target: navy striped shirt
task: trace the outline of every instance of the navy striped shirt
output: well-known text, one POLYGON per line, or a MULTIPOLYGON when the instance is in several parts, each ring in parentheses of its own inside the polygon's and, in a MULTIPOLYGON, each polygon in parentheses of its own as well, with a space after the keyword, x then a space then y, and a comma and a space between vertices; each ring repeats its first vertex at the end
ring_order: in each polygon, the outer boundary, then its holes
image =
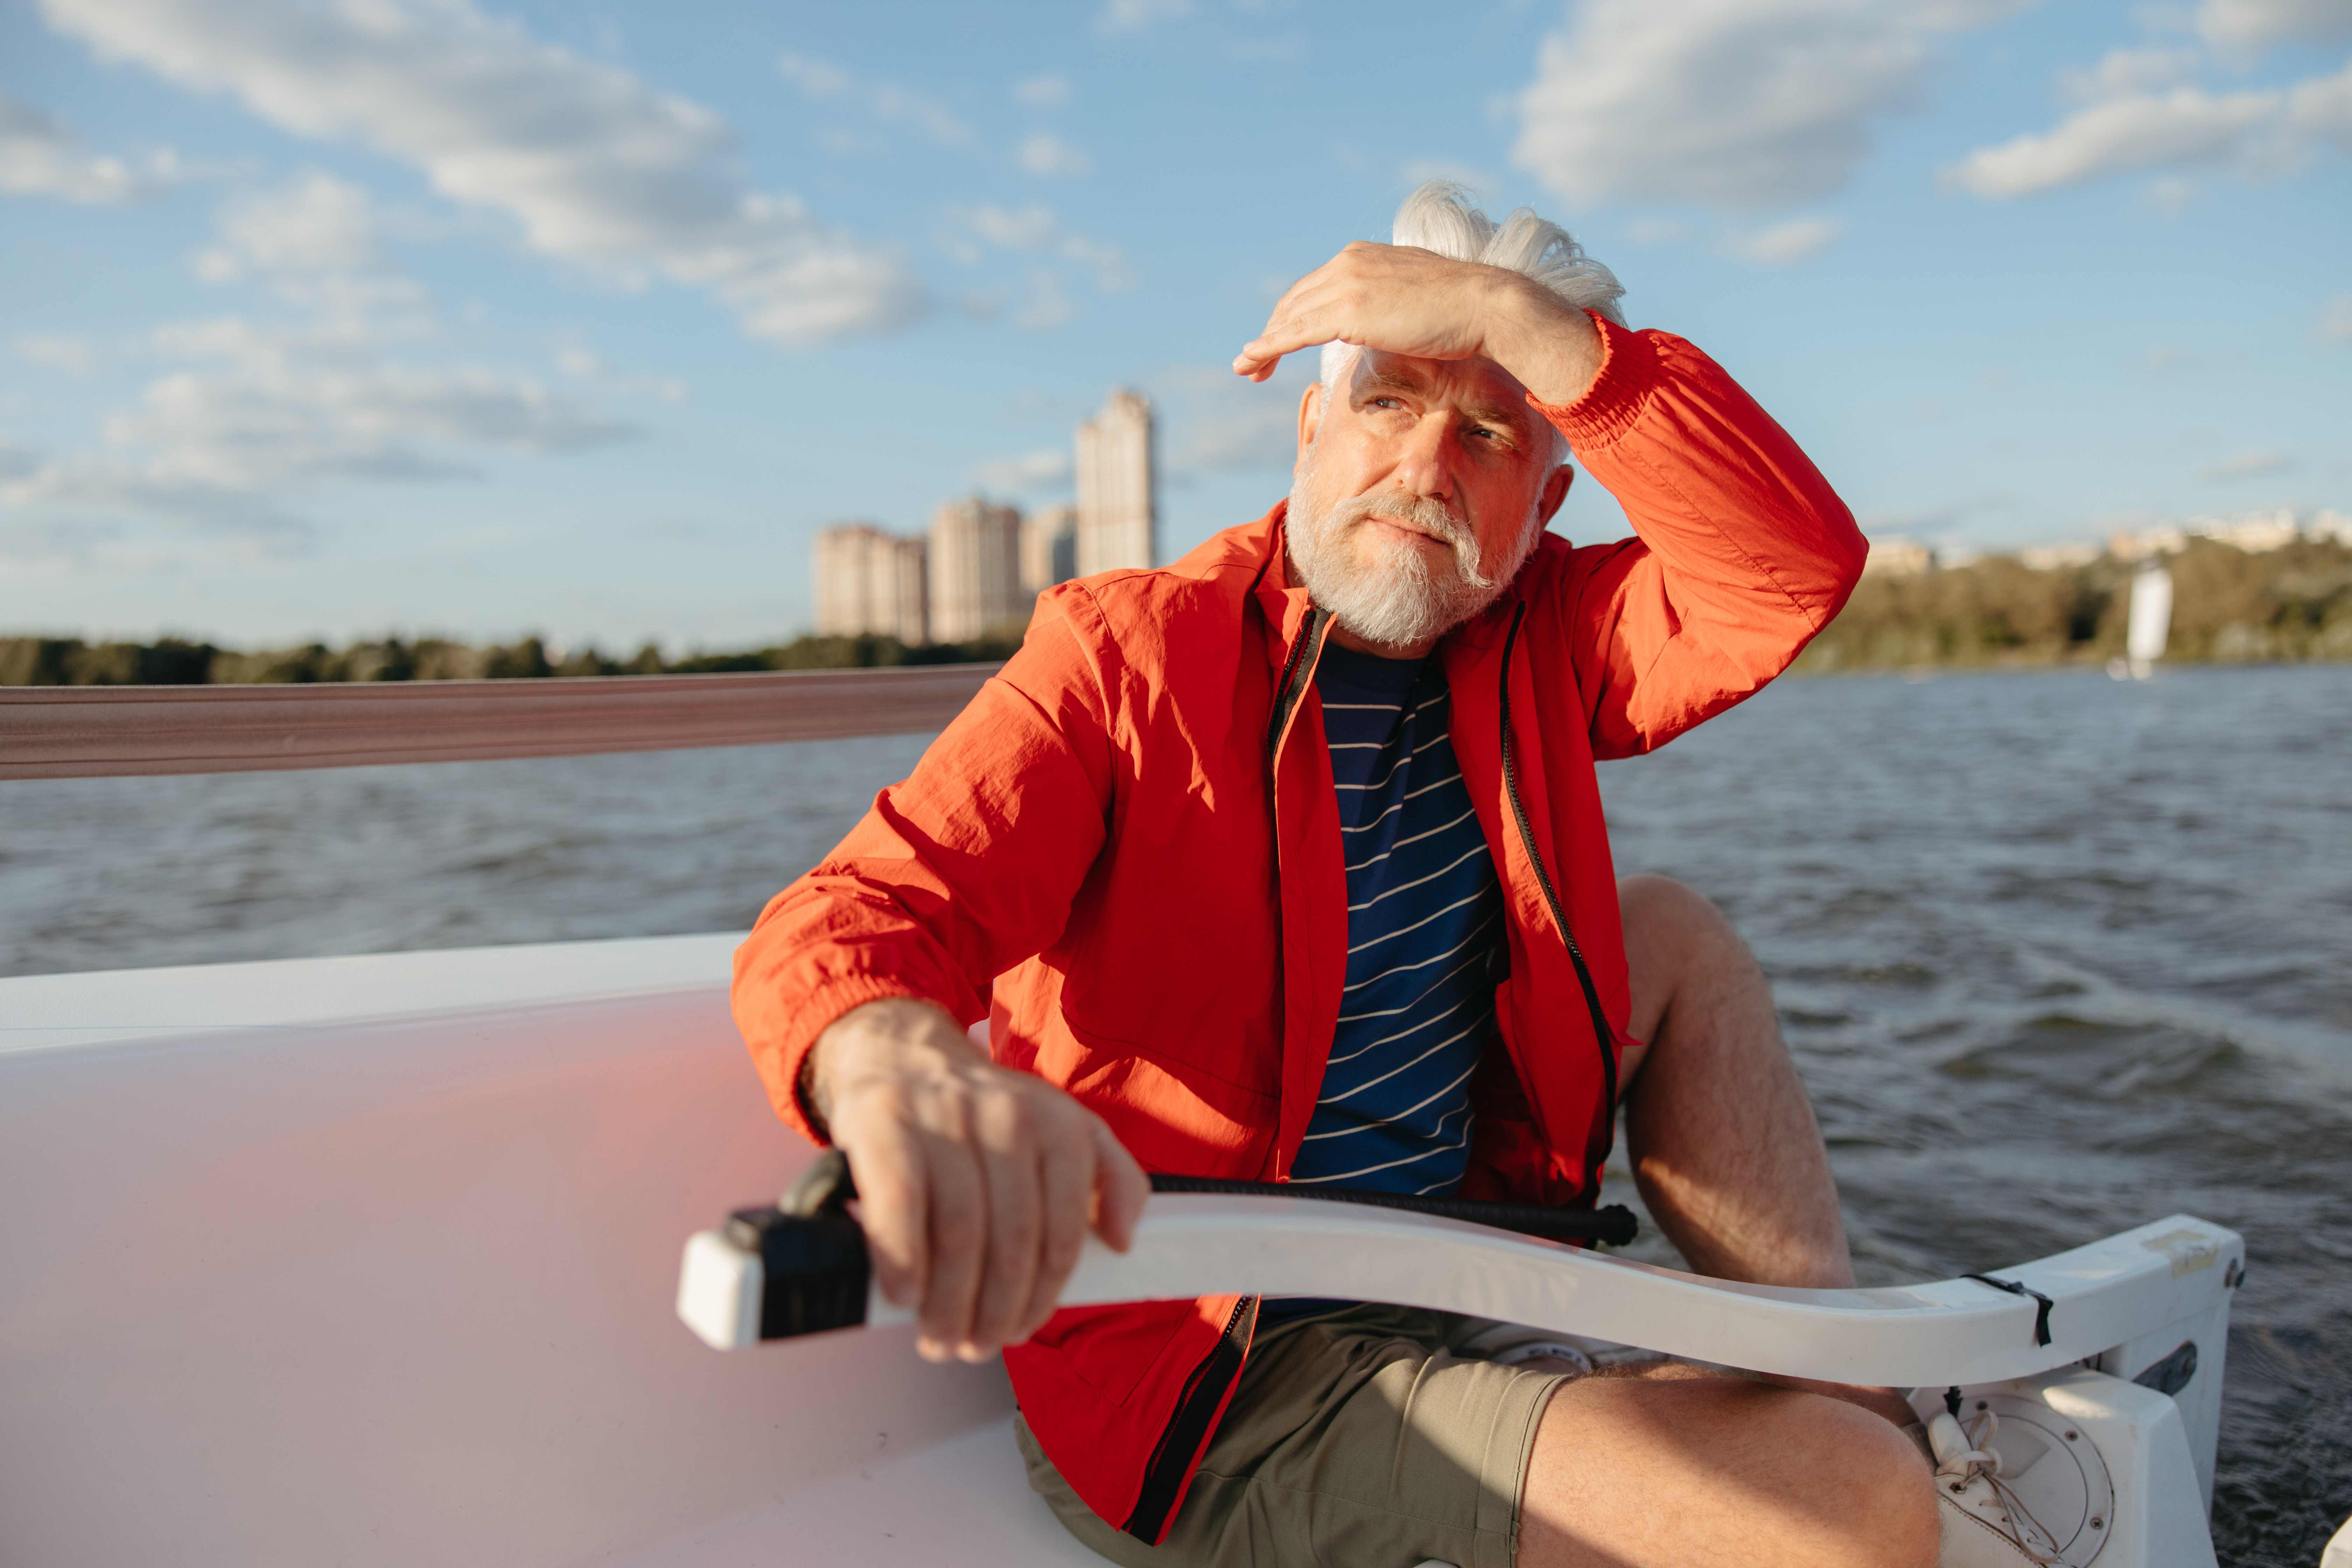
POLYGON ((1290 1173, 1291 1181, 1427 1194, 1453 1194, 1466 1171, 1471 1115, 1468 1082, 1495 1031, 1489 955, 1501 928, 1501 893, 1489 851, 1448 737, 1450 697, 1438 659, 1391 660, 1327 644, 1316 673, 1337 793, 1349 907, 1345 990, 1316 1110, 1290 1173))

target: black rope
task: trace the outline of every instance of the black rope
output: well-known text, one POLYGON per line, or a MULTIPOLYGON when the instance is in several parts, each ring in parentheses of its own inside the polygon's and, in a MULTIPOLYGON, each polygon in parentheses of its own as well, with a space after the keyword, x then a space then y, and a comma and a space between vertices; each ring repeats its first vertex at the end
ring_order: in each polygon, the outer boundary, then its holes
POLYGON ((1230 1180, 1155 1173, 1150 1177, 1154 1193, 1246 1195, 1353 1203, 1450 1218, 1552 1240, 1593 1242, 1616 1247, 1629 1245, 1638 1236, 1638 1218, 1622 1205, 1593 1209, 1570 1209, 1456 1198, 1435 1197, 1317 1185, 1230 1180))

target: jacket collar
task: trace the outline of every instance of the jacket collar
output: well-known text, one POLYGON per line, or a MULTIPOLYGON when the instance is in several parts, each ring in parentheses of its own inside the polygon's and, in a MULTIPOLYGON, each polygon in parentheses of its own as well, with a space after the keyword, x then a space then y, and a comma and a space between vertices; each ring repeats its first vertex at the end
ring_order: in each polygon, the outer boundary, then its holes
POLYGON ((1287 501, 1279 502, 1247 530, 1257 559, 1257 574, 1251 592, 1261 612, 1276 631, 1279 649, 1286 650, 1298 636, 1312 603, 1304 588, 1288 584, 1285 524, 1287 501))

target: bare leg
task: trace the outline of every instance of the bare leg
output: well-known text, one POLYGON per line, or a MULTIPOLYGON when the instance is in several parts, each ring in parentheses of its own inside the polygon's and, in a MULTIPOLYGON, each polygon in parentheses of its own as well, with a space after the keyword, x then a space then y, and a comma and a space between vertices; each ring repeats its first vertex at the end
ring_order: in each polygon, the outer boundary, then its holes
MULTIPOLYGON (((1518 1563, 1534 1567, 1665 1564, 1932 1564, 1939 1525, 1927 1464, 1903 1430, 1912 1414, 1892 1390, 1722 1376, 1671 1365, 1642 1379, 1587 1379, 1562 1386, 1546 1409, 1523 1493, 1518 1563)), ((1745 945, 1712 904, 1677 882, 1644 876, 1620 884, 1638 1041, 1622 1066, 1631 1156, 1645 1203, 1694 1268, 1719 1278, 1817 1287, 1851 1286, 1852 1267, 1821 1133, 1779 1029, 1767 982, 1745 945)))
POLYGON ((1653 1215, 1695 1269, 1713 1277, 1752 1282, 1834 1288, 1853 1285, 1853 1276, 1835 1190, 1817 1123, 1780 1032, 1768 983, 1744 943, 1714 905, 1685 886, 1659 876, 1622 879, 1619 890, 1631 977, 1633 1046, 1621 1065, 1621 1089, 1636 1183, 1653 1215))
POLYGON ((1517 1563, 1522 1568, 1930 1568, 1937 1557, 1939 1520, 1927 1466, 1914 1445, 1892 1426, 1850 1404, 1781 1387, 1673 1367, 1652 1378, 1584 1378, 1560 1386, 1542 1416, 1522 1496, 1517 1563))
MULTIPOLYGON (((1658 876, 1622 879, 1620 889, 1632 986, 1631 1028, 1636 1041, 1622 1064, 1621 1085, 1637 1184, 1654 1216, 1696 1269, 1710 1276, 1763 1283, 1841 1288, 1854 1282, 1836 1193, 1817 1123, 1778 1026, 1768 983, 1744 942, 1711 902, 1680 883, 1658 876)), ((1893 1390, 1774 1377, 1775 1382, 1859 1404, 1902 1427, 1915 1422, 1907 1405, 1893 1390)))

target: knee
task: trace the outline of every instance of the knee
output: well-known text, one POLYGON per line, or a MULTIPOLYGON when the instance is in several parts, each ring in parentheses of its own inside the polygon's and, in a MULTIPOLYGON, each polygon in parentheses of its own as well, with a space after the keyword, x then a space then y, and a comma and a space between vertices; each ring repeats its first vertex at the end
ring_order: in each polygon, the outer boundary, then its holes
POLYGON ((1934 1568, 1938 1557, 1940 1524, 1932 1473, 1911 1437, 1883 1418, 1843 1401, 1810 1394, 1794 1395, 1802 1403, 1801 1419, 1811 1435, 1808 1468, 1824 1491, 1825 1513, 1838 1522, 1831 1532, 1837 1549, 1823 1553, 1821 1562, 1888 1568, 1934 1568))
POLYGON ((1663 876, 1644 874, 1620 879, 1619 888, 1621 918, 1633 996, 1633 1029, 1637 1038, 1650 1038, 1671 1006, 1708 1004, 1730 994, 1763 1002, 1762 975, 1749 952, 1719 908, 1685 884, 1663 876))
POLYGON ((1620 878, 1618 884, 1622 923, 1629 944, 1663 949, 1739 940, 1727 920, 1711 900, 1682 882, 1662 875, 1647 873, 1620 878))

